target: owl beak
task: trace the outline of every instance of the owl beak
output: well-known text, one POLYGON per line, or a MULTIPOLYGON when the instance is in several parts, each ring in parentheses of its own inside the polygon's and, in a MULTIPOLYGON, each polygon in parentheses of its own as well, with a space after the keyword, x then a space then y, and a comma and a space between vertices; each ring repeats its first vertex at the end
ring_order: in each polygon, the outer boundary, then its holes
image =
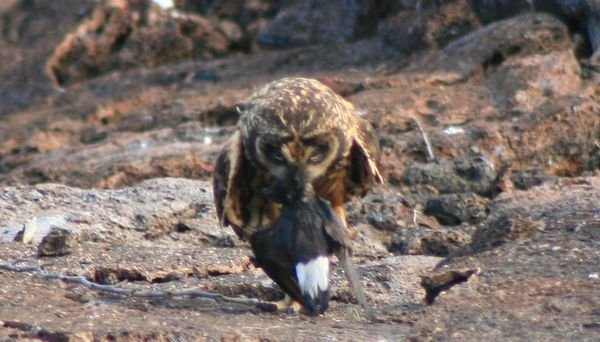
POLYGON ((301 169, 295 168, 290 168, 290 169, 283 178, 276 178, 271 185, 263 189, 263 194, 269 199, 277 203, 285 205, 289 205, 301 199, 304 194, 308 191, 311 186, 301 169))

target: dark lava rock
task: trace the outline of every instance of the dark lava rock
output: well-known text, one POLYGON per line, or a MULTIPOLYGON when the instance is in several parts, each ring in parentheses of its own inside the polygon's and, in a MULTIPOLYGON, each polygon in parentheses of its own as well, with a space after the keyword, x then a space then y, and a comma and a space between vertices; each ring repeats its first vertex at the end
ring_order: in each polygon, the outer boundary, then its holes
POLYGON ((393 235, 388 248, 389 251, 396 254, 423 255, 439 256, 444 257, 461 250, 469 244, 470 238, 468 234, 458 230, 430 229, 419 229, 409 228, 399 231, 393 235))
POLYGON ((539 221, 528 218, 511 217, 507 216, 502 216, 478 228, 473 235, 471 244, 469 245, 470 252, 475 253, 495 248, 508 242, 516 240, 526 240, 531 238, 535 235, 544 230, 545 225, 543 221, 539 221))
POLYGON ((56 46, 63 38, 65 33, 75 28, 84 15, 88 15, 95 2, 91 0, 34 1, 28 0, 18 0, 16 1, 2 1, 0 16, 0 80, 0 115, 16 110, 28 107, 47 96, 55 93, 52 83, 44 69, 44 64, 56 46))
POLYGON ((479 22, 467 1, 418 1, 405 10, 381 20, 378 26, 378 33, 385 42, 396 48, 401 52, 408 54, 430 47, 441 48, 451 41, 472 31, 480 26, 479 22))
POLYGON ((368 223, 378 230, 394 231, 400 227, 405 226, 406 222, 407 207, 402 202, 402 197, 398 194, 393 194, 384 193, 380 194, 373 194, 366 197, 363 206, 362 213, 358 214, 365 217, 368 223))
POLYGON ((496 184, 497 172, 488 158, 482 154, 476 154, 449 161, 440 161, 424 164, 416 164, 408 167, 402 177, 403 183, 410 186, 415 185, 430 185, 434 187, 442 194, 452 193, 471 192, 484 196, 489 196, 494 194, 497 190, 496 184))
POLYGON ((267 46, 288 47, 327 43, 337 43, 347 41, 354 36, 356 23, 361 10, 358 1, 352 0, 334 0, 328 1, 308 0, 306 1, 294 1, 287 7, 281 10, 259 33, 257 39, 259 44, 267 46))
POLYGON ((429 199, 426 204, 424 212, 427 215, 434 216, 442 225, 458 225, 464 222, 473 223, 477 223, 484 219, 487 215, 489 210, 489 201, 473 193, 456 193, 454 194, 448 194, 429 199))
POLYGON ((400 13, 381 22, 378 28, 378 33, 386 43, 394 47, 402 52, 409 53, 416 50, 424 49, 428 47, 427 41, 423 39, 426 31, 425 24, 421 16, 417 15, 414 11, 409 11, 400 13))
POLYGON ((521 170, 514 170, 511 172, 510 179, 512 183, 517 189, 522 190, 526 190, 532 188, 532 187, 541 185, 548 176, 546 176, 543 169, 537 168, 521 170))
POLYGON ((573 30, 581 32, 588 37, 593 58, 596 62, 600 62, 600 3, 596 0, 491 0, 473 0, 472 3, 473 8, 482 22, 487 23, 512 16, 529 11, 536 11, 549 13, 564 20, 573 30))
POLYGON ((463 78, 477 72, 482 68, 486 71, 513 58, 536 54, 546 54, 555 51, 571 49, 573 43, 568 32, 568 28, 559 20, 549 15, 543 14, 528 14, 492 23, 447 44, 439 54, 433 54, 429 57, 421 58, 408 68, 411 70, 454 70, 460 72, 463 78))
POLYGON ((455 285, 468 281, 471 276, 477 273, 477 269, 462 269, 460 270, 453 270, 441 273, 426 275, 421 278, 421 284, 426 291, 426 295, 425 300, 427 304, 432 304, 437 296, 442 292, 448 290, 455 285))

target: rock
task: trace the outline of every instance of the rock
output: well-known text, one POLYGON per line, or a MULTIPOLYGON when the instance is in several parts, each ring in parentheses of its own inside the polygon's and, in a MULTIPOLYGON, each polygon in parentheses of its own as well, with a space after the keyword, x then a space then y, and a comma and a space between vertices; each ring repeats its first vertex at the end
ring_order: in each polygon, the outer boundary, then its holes
POLYGON ((543 221, 537 221, 515 217, 511 218, 503 216, 480 227, 473 235, 471 244, 469 247, 471 252, 479 252, 487 250, 515 240, 526 240, 530 239, 535 235, 543 231, 545 226, 543 221))
POLYGON ((520 170, 514 170, 511 172, 510 179, 517 189, 522 190, 527 190, 535 186, 541 185, 548 177, 544 174, 544 170, 539 168, 534 169, 520 170))
POLYGON ((381 22, 378 28, 378 34, 382 37, 383 41, 404 53, 410 54, 416 51, 422 50, 428 47, 428 42, 424 38, 426 31, 424 20, 422 17, 413 11, 409 11, 405 12, 402 12, 381 22))
POLYGON ((454 270, 432 275, 426 275, 421 278, 421 284, 426 291, 425 302, 430 305, 434 303, 435 298, 442 292, 448 290, 455 285, 466 282, 468 281, 470 277, 477 273, 477 270, 473 269, 464 269, 460 270, 454 270))
MULTIPOLYGON (((500 338, 511 325, 511 334, 529 339, 542 334, 541 330, 531 331, 535 324, 532 315, 542 313, 545 321, 554 318, 561 320, 561 324, 553 329, 552 336, 568 334, 569 329, 564 327, 565 322, 593 322, 593 303, 572 303, 568 299, 572 294, 594 289, 598 284, 587 277, 598 262, 597 243, 593 236, 600 218, 597 214, 599 195, 597 188, 600 184, 598 178, 562 180, 534 188, 528 191, 516 191, 498 198, 492 209, 520 221, 525 234, 514 232, 518 239, 499 244, 479 253, 451 257, 440 263, 432 274, 477 269, 477 276, 472 278, 464 285, 458 285, 437 298, 427 311, 431 321, 418 321, 412 326, 410 335, 414 338, 429 336, 436 338, 443 336, 466 338, 463 328, 483 325, 495 328, 482 332, 486 339, 500 338), (507 322, 517 311, 527 317, 524 325, 517 327, 507 322), (551 298, 539 299, 534 293, 543 293, 551 298), (541 226, 545 226, 543 232, 533 233, 541 226), (461 316, 458 320, 455 315, 458 311, 461 316), (576 207, 576 211, 564 209, 576 207)), ((580 329, 577 338, 592 338, 593 329, 580 329)))
POLYGON ((500 90, 494 94, 498 103, 507 103, 511 111, 516 114, 526 112, 530 112, 537 108, 543 107, 549 97, 557 98, 571 94, 581 86, 581 69, 573 53, 569 52, 553 52, 546 54, 529 56, 516 60, 506 61, 496 66, 496 70, 489 77, 489 82, 500 85, 500 90))
POLYGON ((357 20, 361 9, 358 1, 352 0, 335 0, 324 2, 313 0, 307 1, 291 1, 288 7, 283 8, 259 33, 257 39, 259 44, 267 46, 289 47, 316 44, 337 43, 346 41, 354 37, 357 20))
POLYGON ((62 256, 71 253, 75 243, 75 239, 71 231, 53 226, 50 231, 42 240, 38 246, 38 256, 47 256, 51 257, 56 256, 62 256))
POLYGON ((377 229, 382 230, 394 231, 400 227, 406 226, 406 219, 410 211, 401 201, 400 195, 396 194, 391 195, 383 193, 384 194, 374 194, 367 197, 360 214, 359 215, 363 216, 370 225, 377 229))
POLYGON ((456 229, 457 230, 435 229, 409 228, 399 231, 392 235, 388 250, 394 254, 423 255, 427 255, 445 257, 463 250, 468 246, 471 241, 470 237, 466 232, 456 229))
POLYGON ((193 238, 195 244, 230 246, 236 244, 233 232, 229 230, 213 229, 216 220, 214 216, 210 186, 205 182, 171 178, 142 182, 138 187, 111 191, 87 190, 77 189, 54 184, 39 185, 34 187, 23 187, 3 188, 0 192, 0 221, 10 223, 4 229, 8 232, 1 236, 3 240, 14 240, 19 230, 24 230, 19 241, 41 244, 40 250, 60 249, 60 241, 97 241, 116 242, 134 235, 139 240, 166 240, 179 241, 184 236, 188 239, 193 238))
POLYGON ((34 184, 40 182, 59 182, 74 186, 87 187, 118 188, 149 178, 165 176, 198 178, 208 176, 212 171, 213 166, 198 156, 210 151, 216 154, 219 148, 212 143, 212 139, 220 140, 224 138, 211 133, 200 127, 189 127, 185 133, 196 136, 191 139, 177 136, 181 133, 172 129, 166 129, 160 132, 133 134, 110 140, 99 142, 91 146, 64 147, 55 153, 45 154, 33 160, 26 167, 16 167, 5 176, 4 182, 34 184))
POLYGON ((2 1, 0 14, 0 58, 2 62, 0 66, 0 77, 3 81, 0 85, 0 115, 28 107, 55 93, 52 81, 45 72, 43 65, 56 46, 63 38, 65 33, 75 28, 82 15, 89 11, 95 2, 91 0, 72 0, 45 2, 25 0, 2 1))
POLYGON ((464 222, 473 224, 482 221, 487 215, 489 211, 489 204, 487 200, 472 193, 454 193, 431 198, 426 203, 424 213, 427 215, 434 216, 442 225, 458 225, 464 222))
POLYGON ((535 54, 543 54, 553 51, 568 50, 572 43, 568 35, 567 27, 557 19, 543 14, 529 14, 493 23, 447 44, 439 54, 433 54, 424 59, 420 59, 410 66, 409 70, 440 70, 457 72, 456 80, 448 80, 443 82, 452 82, 468 77, 482 69, 493 67, 513 57, 535 54), (460 56, 464 58, 456 58, 460 56))
POLYGON ((378 28, 378 34, 384 41, 405 54, 411 54, 427 48, 441 48, 453 40, 471 32, 480 27, 480 23, 471 9, 469 1, 462 0, 458 1, 422 1, 411 4, 398 13, 380 21, 378 28))
POLYGON ((43 213, 32 218, 25 223, 23 231, 18 240, 27 243, 39 244, 41 242, 57 227, 64 226, 69 219, 67 214, 58 212, 54 213, 48 212, 50 213, 43 213))
POLYGON ((598 62, 597 57, 600 56, 600 29, 600 3, 595 0, 552 0, 548 1, 544 0, 529 0, 509 1, 503 0, 485 1, 478 0, 472 1, 472 5, 479 18, 485 23, 505 18, 528 11, 537 11, 550 13, 568 22, 575 23, 570 26, 586 35, 590 44, 592 53, 592 60, 598 62))
POLYGON ((496 192, 496 184, 497 172, 494 166, 488 157, 482 154, 476 154, 459 158, 452 161, 441 161, 430 163, 413 165, 408 168, 402 176, 404 184, 409 186, 416 185, 429 185, 434 187, 442 194, 470 191, 485 196, 490 196, 496 192))
MULTIPOLYGON (((147 5, 137 7, 135 2, 129 1, 106 0, 98 4, 89 18, 81 23, 74 32, 66 36, 50 58, 47 64, 48 71, 58 85, 62 86, 97 76, 112 70, 144 65, 154 66, 177 60, 192 58, 201 58, 208 59, 224 55, 230 43, 224 34, 206 19, 199 16, 189 15, 180 17, 172 16, 159 8, 147 5)), ((143 4, 150 0, 142 0, 143 4)))
POLYGON ((200 2, 192 0, 177 0, 175 3, 176 8, 196 13, 211 20, 219 20, 218 27, 227 37, 231 42, 231 49, 236 50, 240 49, 244 51, 256 50, 256 37, 258 33, 268 22, 271 18, 275 15, 289 2, 285 1, 258 1, 254 0, 242 1, 229 0, 219 1, 208 1, 200 2))
POLYGON ((227 20, 223 20, 218 24, 218 28, 225 36, 230 43, 231 44, 241 44, 244 37, 242 30, 236 22, 231 21, 227 20))

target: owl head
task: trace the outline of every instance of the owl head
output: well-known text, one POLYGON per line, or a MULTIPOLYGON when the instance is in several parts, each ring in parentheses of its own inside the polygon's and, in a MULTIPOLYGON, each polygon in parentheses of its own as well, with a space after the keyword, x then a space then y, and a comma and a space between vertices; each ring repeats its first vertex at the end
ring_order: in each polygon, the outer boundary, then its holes
POLYGON ((353 120, 348 120, 348 116, 354 116, 354 107, 330 89, 316 80, 300 78, 289 78, 268 84, 256 92, 240 110, 241 114, 240 123, 245 155, 258 167, 268 170, 271 175, 280 180, 302 179, 311 182, 322 176, 335 164, 347 157, 353 142, 353 133, 356 129, 352 125, 353 120))

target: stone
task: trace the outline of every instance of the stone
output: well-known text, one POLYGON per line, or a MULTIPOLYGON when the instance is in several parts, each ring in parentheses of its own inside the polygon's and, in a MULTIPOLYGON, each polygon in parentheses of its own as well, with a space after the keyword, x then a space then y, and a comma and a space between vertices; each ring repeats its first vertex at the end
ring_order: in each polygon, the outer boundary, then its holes
MULTIPOLYGON (((49 59, 46 68, 57 84, 62 86, 97 76, 118 68, 129 68, 133 66, 154 66, 177 60, 192 58, 210 59, 226 54, 230 41, 218 28, 205 18, 195 15, 173 16, 156 6, 140 6, 134 1, 105 0, 98 4, 88 19, 83 21, 75 31, 66 36, 49 59)), ((142 4, 150 0, 142 0, 142 4)))
POLYGON ((472 252, 479 252, 487 250, 515 240, 526 240, 530 239, 537 234, 543 231, 545 225, 543 221, 540 221, 523 218, 502 216, 478 228, 473 235, 471 244, 469 247, 472 252))
POLYGON ((490 196, 496 192, 496 182, 497 172, 491 160, 485 154, 475 154, 450 161, 438 161, 430 163, 413 165, 407 168, 403 176, 403 183, 409 186, 414 185, 430 185, 436 188, 441 194, 470 191, 485 196, 490 196))
POLYGON ((427 215, 434 216, 442 225, 458 225, 464 222, 475 224, 485 219, 489 211, 489 201, 473 193, 453 193, 430 198, 426 203, 424 213, 427 215))
POLYGON ((458 229, 454 230, 421 228, 417 229, 413 228, 397 231, 391 238, 388 250, 394 254, 411 255, 426 255, 444 257, 457 253, 465 249, 471 241, 471 237, 465 232, 458 229))
POLYGON ((442 292, 448 290, 455 285, 469 281, 469 278, 477 273, 477 269, 461 269, 457 270, 445 271, 445 272, 432 275, 426 275, 421 278, 421 284, 426 290, 425 302, 430 305, 434 303, 435 298, 442 292))
POLYGON ((354 37, 358 16, 361 9, 358 1, 352 0, 335 0, 323 2, 316 0, 290 2, 288 7, 284 7, 258 34, 257 39, 259 44, 267 46, 287 47, 317 44, 338 43, 346 41, 354 37))
POLYGON ((595 0, 522 0, 515 1, 497 0, 488 1, 477 0, 472 2, 472 6, 481 20, 486 23, 500 19, 505 18, 529 11, 537 11, 549 13, 560 18, 568 22, 577 22, 577 25, 572 25, 574 29, 582 33, 587 37, 591 50, 591 60, 595 63, 599 62, 598 58, 600 55, 600 22, 600 3, 595 0))
POLYGON ((42 240, 38 246, 38 256, 46 257, 50 257, 63 256, 67 254, 70 254, 76 243, 75 238, 72 232, 68 230, 53 226, 52 226, 50 231, 42 240))

